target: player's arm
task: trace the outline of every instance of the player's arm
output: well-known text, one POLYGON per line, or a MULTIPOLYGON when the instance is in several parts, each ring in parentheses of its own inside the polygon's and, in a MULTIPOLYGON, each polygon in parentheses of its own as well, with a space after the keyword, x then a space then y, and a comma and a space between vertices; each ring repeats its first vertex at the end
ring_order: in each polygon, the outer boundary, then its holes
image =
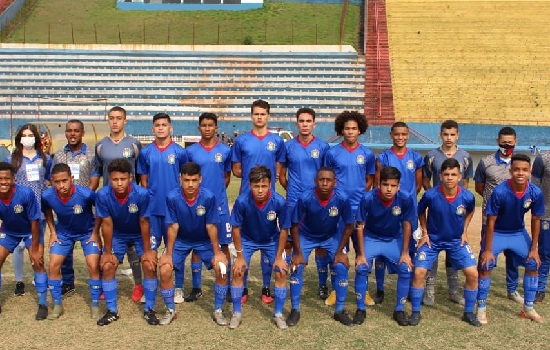
POLYGON ((423 177, 422 180, 422 188, 423 186, 424 190, 428 190, 428 189, 432 188, 431 182, 429 177, 423 177))
POLYGON ((283 167, 282 166, 279 177, 279 182, 284 189, 287 190, 288 183, 287 172, 287 168, 283 167))
POLYGON ((481 255, 481 266, 485 265, 489 267, 490 262, 495 260, 494 256, 492 252, 492 247, 494 236, 494 232, 495 224, 497 217, 492 215, 487 215, 486 228, 485 236, 481 238, 484 244, 484 249, 481 255))
POLYGON ((475 209, 466 214, 464 225, 464 230, 462 236, 462 240, 461 244, 463 245, 469 241, 468 236, 468 228, 471 221, 473 217, 475 210, 475 209))
POLYGON ((243 255, 241 233, 241 228, 237 226, 232 226, 232 236, 234 247, 235 247, 236 255, 233 265, 234 265, 233 270, 238 272, 240 274, 244 274, 247 268, 247 265, 243 255))
POLYGON ((231 173, 232 172, 228 171, 224 173, 224 178, 225 188, 227 189, 230 183, 231 177, 231 173))
POLYGON ((374 186, 375 188, 379 188, 380 186, 380 172, 382 168, 382 166, 379 160, 377 158, 376 163, 376 171, 374 179, 374 186))
POLYGON ((93 191, 96 191, 98 189, 99 185, 99 177, 95 176, 91 177, 90 178, 88 188, 89 188, 93 191))
POLYGON ((61 243, 58 239, 56 230, 54 222, 54 218, 53 211, 51 208, 46 208, 44 211, 44 215, 46 222, 48 228, 50 232, 50 236, 49 243, 50 241, 50 246, 54 244, 52 243, 58 242, 56 243, 61 243))
POLYGON ((412 226, 410 221, 406 220, 402 222, 403 236, 403 243, 401 255, 399 262, 399 264, 403 262, 404 262, 410 267, 408 268, 412 268, 412 262, 409 253, 409 246, 412 235, 412 226))
POLYGON ((540 224, 541 216, 531 216, 531 230, 532 240, 529 254, 528 255, 527 260, 531 259, 531 258, 535 260, 537 264, 537 267, 540 267, 541 263, 540 257, 538 251, 538 247, 540 232, 540 224))
POLYGON ((165 247, 165 254, 172 255, 175 242, 177 235, 178 230, 179 232, 179 224, 177 223, 170 223, 167 229, 167 241, 165 247))
POLYGON ((141 187, 146 188, 148 188, 148 174, 140 174, 139 178, 141 187))
POLYGON ((283 254, 287 240, 288 234, 288 229, 281 229, 280 232, 278 245, 274 263, 274 267, 275 271, 277 269, 281 272, 286 271, 284 272, 288 271, 288 267, 285 260, 283 258, 283 254))
POLYGON ((92 242, 92 241, 97 243, 100 249, 101 249, 103 245, 101 239, 99 232, 101 226, 102 218, 96 217, 94 222, 94 226, 92 232, 92 233, 88 241, 88 242, 92 242))
POLYGON ((276 162, 276 180, 278 181, 283 168, 283 163, 279 162, 276 162))
POLYGON ((240 162, 233 162, 232 165, 232 169, 233 175, 239 178, 242 178, 242 163, 240 162))
POLYGON ((427 244, 430 248, 431 246, 431 242, 430 244, 429 237, 427 227, 427 219, 426 208, 418 213, 419 226, 421 229, 422 234, 421 237, 418 242, 417 247, 419 247, 423 245, 423 244, 427 244))
POLYGON ((39 220, 30 220, 31 228, 32 241, 31 246, 31 262, 33 266, 37 264, 37 268, 43 270, 44 262, 43 253, 43 249, 41 249, 40 240, 40 225, 39 220))
POLYGON ((420 193, 420 192, 422 188, 422 183, 423 177, 422 168, 418 168, 415 172, 415 176, 416 192, 417 194, 420 193))
POLYGON ((468 188, 469 184, 469 179, 463 179, 463 186, 464 188, 468 188))
POLYGON ((107 217, 105 218, 101 218, 101 234, 103 241, 104 246, 104 250, 102 255, 111 254, 112 254, 112 246, 113 226, 113 222, 111 217, 107 217))
POLYGON ((475 182, 475 192, 479 194, 479 195, 483 195, 483 194, 485 187, 485 183, 477 182, 475 182))
MULTIPOLYGON (((349 267, 349 261, 345 252, 344 253, 344 249, 353 231, 353 224, 346 224, 343 235, 339 244, 336 254, 334 262, 343 264, 347 267, 349 267)), ((363 242, 359 242, 358 243, 357 252, 357 256, 363 256, 362 252, 364 251, 363 242)), ((359 241, 359 232, 358 234, 358 240, 359 241)), ((363 237, 362 235, 361 233, 361 237, 363 237)))
POLYGON ((356 267, 360 265, 367 265, 364 252, 365 252, 364 245, 364 223, 357 223, 356 226, 357 247, 356 248, 356 267))
POLYGON ((373 174, 367 174, 366 179, 365 190, 367 191, 371 190, 374 183, 374 181, 375 175, 373 174))
POLYGON ((305 261, 302 253, 299 235, 299 224, 297 223, 292 223, 291 229, 290 231, 293 242, 293 253, 291 261, 292 261, 292 266, 304 265, 304 267, 306 263, 305 261))

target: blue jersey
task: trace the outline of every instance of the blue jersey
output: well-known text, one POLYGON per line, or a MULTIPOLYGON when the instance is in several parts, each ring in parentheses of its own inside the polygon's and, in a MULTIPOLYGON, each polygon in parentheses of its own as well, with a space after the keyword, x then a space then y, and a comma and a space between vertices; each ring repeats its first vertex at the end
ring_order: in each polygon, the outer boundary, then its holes
POLYGON ((266 243, 278 241, 279 237, 279 229, 290 229, 290 220, 284 198, 277 193, 272 192, 267 201, 261 208, 255 203, 250 191, 239 195, 234 204, 230 219, 230 224, 234 227, 240 227, 242 238, 257 243, 266 243))
POLYGON ((31 188, 15 184, 13 187, 12 197, 5 201, 0 199, 0 220, 2 220, 2 234, 6 234, 17 237, 28 237, 31 233, 31 221, 36 220, 40 220, 40 213, 37 200, 31 188))
POLYGON ((410 194, 416 202, 417 190, 417 185, 421 185, 416 183, 416 171, 423 168, 424 162, 422 156, 417 152, 413 150, 407 149, 403 155, 397 155, 391 148, 384 151, 377 156, 378 161, 382 167, 392 166, 398 169, 401 173, 400 186, 400 190, 410 194))
POLYGON ((346 147, 342 144, 338 144, 329 149, 325 157, 325 166, 331 167, 335 171, 337 183, 337 188, 345 193, 352 205, 352 209, 356 210, 363 194, 366 188, 367 176, 375 174, 376 169, 374 153, 365 146, 360 144, 355 148, 351 149, 346 147))
POLYGON ((402 191, 398 191, 391 202, 384 202, 380 197, 380 189, 374 189, 364 194, 360 202, 355 221, 365 223, 364 230, 364 235, 382 240, 389 241, 396 238, 402 238, 403 234, 402 223, 407 221, 412 225, 417 221, 415 201, 411 195, 402 191))
POLYGON ((452 242, 457 240, 460 241, 465 228, 465 219, 468 214, 474 211, 475 207, 475 198, 473 194, 464 188, 459 186, 457 195, 451 199, 447 199, 443 193, 440 185, 426 191, 420 201, 418 207, 418 213, 421 214, 428 208, 427 225, 427 229, 430 241, 436 243, 452 242))
POLYGON ((132 166, 132 175, 135 175, 136 162, 141 148, 141 143, 133 137, 129 136, 125 136, 117 142, 115 142, 109 137, 105 137, 96 144, 95 149, 95 162, 94 169, 95 173, 91 176, 97 177, 102 176, 104 186, 109 183, 108 165, 113 159, 124 158, 128 160, 132 166))
MULTIPOLYGON (((424 159, 423 176, 425 178, 432 179, 432 187, 437 187, 440 183, 440 172, 442 163, 449 158, 440 148, 438 148, 428 152, 424 159)), ((460 172, 462 176, 462 181, 458 184, 462 186, 464 179, 469 179, 473 177, 473 162, 469 153, 461 149, 456 149, 458 150, 451 156, 458 161, 460 165, 460 172)))
POLYGON ((198 164, 201 168, 202 180, 201 187, 209 190, 215 195, 218 208, 220 214, 229 214, 228 202, 225 181, 225 174, 231 171, 231 148, 224 144, 218 142, 211 148, 206 148, 200 142, 187 147, 189 160, 198 164))
MULTIPOLYGON (((39 212, 41 205, 41 199, 42 193, 46 188, 46 180, 50 178, 51 162, 51 158, 46 154, 46 164, 44 164, 44 159, 37 154, 31 159, 23 156, 21 166, 17 170, 15 176, 15 180, 17 184, 29 187, 32 189, 38 204, 39 212)), ((7 158, 6 162, 11 163, 11 156, 7 158)))
POLYGON ((249 173, 252 168, 257 165, 262 165, 268 167, 271 171, 271 189, 274 193, 277 174, 276 171, 276 162, 284 163, 285 159, 285 152, 284 141, 279 135, 269 132, 264 136, 261 137, 256 135, 251 131, 237 137, 234 143, 232 153, 232 163, 241 163, 242 175, 241 181, 240 194, 250 192, 249 181, 249 173))
POLYGON ((99 189, 96 195, 96 216, 102 218, 111 217, 113 224, 113 235, 120 234, 141 234, 140 221, 140 217, 149 218, 148 208, 150 196, 148 191, 132 182, 127 198, 120 200, 116 197, 111 185, 106 186, 99 189))
POLYGON ((338 224, 342 219, 345 224, 354 224, 354 216, 349 201, 340 193, 334 192, 327 201, 321 201, 317 195, 315 189, 310 189, 303 194, 298 200, 297 204, 291 214, 291 220, 292 224, 299 224, 299 231, 300 235, 314 240, 322 241, 339 234, 338 224))
POLYGON ((318 170, 323 164, 325 155, 330 146, 324 141, 316 137, 306 144, 301 143, 297 137, 285 143, 286 155, 286 160, 284 165, 287 169, 288 184, 286 194, 287 202, 291 208, 295 205, 301 195, 307 190, 315 186, 314 180, 318 170))
POLYGON ((200 188, 195 200, 191 202, 184 197, 181 187, 170 192, 166 200, 168 211, 165 221, 168 224, 179 223, 179 228, 176 239, 187 242, 209 242, 210 240, 206 227, 207 224, 217 225, 219 221, 216 198, 212 192, 205 188, 200 188))
POLYGON ((92 232, 95 220, 92 208, 95 204, 95 192, 86 187, 74 185, 72 194, 67 201, 62 201, 53 186, 44 191, 42 197, 42 209, 44 212, 49 209, 53 210, 57 217, 57 221, 55 225, 57 233, 70 236, 75 235, 79 235, 92 232))
POLYGON ((180 187, 180 172, 182 165, 188 161, 187 152, 182 146, 172 141, 167 147, 161 149, 153 142, 144 147, 139 154, 137 164, 137 174, 144 174, 148 176, 147 187, 151 195, 149 206, 149 210, 152 215, 162 216, 166 216, 166 197, 171 191, 180 187))
POLYGON ((496 187, 490 197, 486 207, 486 214, 489 216, 496 216, 495 226, 494 230, 503 233, 520 231, 525 229, 524 220, 524 214, 530 210, 533 216, 544 216, 545 211, 543 194, 541 189, 533 184, 529 183, 523 193, 516 193, 511 185, 511 179, 502 183, 496 187))

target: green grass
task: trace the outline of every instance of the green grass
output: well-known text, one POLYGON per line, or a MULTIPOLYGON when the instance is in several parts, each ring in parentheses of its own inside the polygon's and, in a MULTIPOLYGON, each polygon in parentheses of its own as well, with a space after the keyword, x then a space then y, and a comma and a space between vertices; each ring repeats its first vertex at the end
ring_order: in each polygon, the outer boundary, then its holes
MULTIPOLYGON (((342 5, 318 4, 296 4, 273 2, 266 2, 262 9, 243 11, 122 11, 116 9, 114 0, 77 1, 73 0, 35 0, 29 2, 32 6, 27 6, 24 12, 28 19, 8 35, 3 35, 2 42, 32 43, 121 44, 243 44, 246 40, 248 44, 339 44, 339 30, 342 5)), ((359 20, 359 6, 349 5, 347 13, 344 44, 356 45, 358 40, 359 20)))

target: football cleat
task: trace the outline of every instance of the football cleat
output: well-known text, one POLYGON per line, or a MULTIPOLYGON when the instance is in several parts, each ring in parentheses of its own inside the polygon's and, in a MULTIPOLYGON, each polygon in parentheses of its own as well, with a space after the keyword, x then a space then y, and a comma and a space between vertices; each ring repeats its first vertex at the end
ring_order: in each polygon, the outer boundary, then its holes
POLYGON ((478 307, 477 314, 477 318, 482 325, 487 324, 488 324, 487 312, 486 307, 478 307))
POLYGON ((421 318, 421 313, 418 311, 413 311, 409 319, 409 320, 408 324, 411 326, 416 326, 419 324, 422 317, 421 318))
POLYGON ((435 303, 435 292, 434 290, 430 288, 426 288, 424 294, 423 298, 422 303, 427 306, 433 306, 435 303))
POLYGON ((188 296, 184 298, 185 302, 194 302, 201 298, 203 294, 202 293, 202 289, 198 288, 193 288, 189 295, 188 296))
POLYGON ((523 318, 529 319, 535 322, 540 323, 544 323, 544 318, 537 313, 534 308, 530 307, 526 307, 524 306, 521 311, 520 316, 523 318))
POLYGON ((382 304, 384 300, 384 291, 382 290, 377 290, 374 298, 373 299, 375 304, 382 304))
POLYGON ((319 298, 322 300, 326 300, 328 298, 329 294, 328 287, 326 286, 320 286, 318 292, 319 298))
POLYGON ((394 311, 393 314, 393 319, 401 326, 408 326, 409 324, 409 319, 404 311, 394 311))
POLYGON ((300 311, 298 311, 295 309, 291 309, 291 311, 289 315, 286 320, 286 324, 290 327, 296 326, 298 323, 300 319, 300 311))
POLYGON ((334 317, 335 320, 346 326, 351 326, 353 325, 353 321, 346 312, 347 311, 343 310, 339 312, 335 312, 333 317, 334 317))
POLYGON ((135 302, 140 302, 141 298, 145 295, 144 294, 143 286, 139 284, 136 284, 133 289, 131 296, 131 300, 135 302))
POLYGON ((244 288, 243 291, 241 300, 241 304, 245 304, 248 300, 248 288, 244 288))
POLYGON ((66 297, 71 295, 75 293, 76 292, 75 285, 73 284, 63 284, 62 287, 62 293, 63 297, 66 297))
POLYGON ((223 310, 219 309, 218 309, 213 312, 212 316, 217 325, 223 326, 227 326, 229 323, 223 313, 223 310))
POLYGON ((233 313, 231 319, 229 323, 229 328, 231 329, 235 329, 239 327, 242 321, 242 313, 234 312, 233 313))
POLYGON ((354 324, 359 325, 363 324, 366 317, 366 310, 363 310, 357 309, 352 320, 354 324))
POLYGON ((97 321, 97 325, 100 326, 104 326, 108 325, 113 322, 118 320, 120 317, 118 314, 110 310, 107 310, 106 314, 101 318, 97 321))
POLYGON ((174 297, 174 303, 176 304, 180 304, 184 302, 185 301, 184 296, 183 289, 181 288, 175 288, 174 297))
POLYGON ((63 314, 64 310, 63 305, 54 305, 54 307, 51 313, 49 313, 47 319, 50 320, 55 320, 57 319, 63 314))
POLYGON ((534 302, 538 304, 542 303, 545 297, 545 292, 536 292, 535 302, 534 300, 534 302))
POLYGON ((325 299, 325 305, 330 306, 331 306, 335 305, 336 301, 336 291, 334 290, 332 290, 329 295, 327 299, 325 299))
POLYGON ((47 318, 48 314, 48 307, 45 305, 38 304, 38 309, 35 318, 37 320, 44 320, 47 318))
POLYGON ((517 290, 511 293, 507 293, 507 295, 508 299, 512 300, 517 303, 523 305, 524 303, 524 299, 517 290))
POLYGON ((481 327, 482 325, 481 323, 473 312, 465 312, 463 315, 462 320, 471 325, 475 327, 481 327))
POLYGON ((15 296, 24 296, 25 294, 25 286, 24 282, 16 282, 14 293, 15 296))
POLYGON ((448 300, 456 304, 463 305, 465 304, 465 299, 457 293, 449 293, 448 296, 448 300))
POLYGON ((150 326, 151 325, 159 325, 159 320, 156 315, 156 313, 153 309, 149 309, 144 311, 144 318, 150 326))
POLYGON ((273 315, 273 321, 277 327, 277 328, 282 329, 287 329, 288 327, 287 323, 286 322, 281 313, 276 313, 278 314, 273 315))
POLYGON ((159 324, 162 325, 167 325, 169 324, 177 318, 177 314, 176 310, 172 309, 167 309, 164 314, 162 318, 159 320, 159 324))
POLYGON ((374 306, 376 304, 372 297, 370 295, 368 291, 366 291, 365 296, 365 305, 368 306, 374 306))

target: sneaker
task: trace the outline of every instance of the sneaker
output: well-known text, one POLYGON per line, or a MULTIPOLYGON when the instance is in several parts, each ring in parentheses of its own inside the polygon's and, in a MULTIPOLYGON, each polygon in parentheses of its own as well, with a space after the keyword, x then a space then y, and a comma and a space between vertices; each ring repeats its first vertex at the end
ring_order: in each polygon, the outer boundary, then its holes
POLYGON ((104 326, 108 325, 113 322, 118 320, 119 318, 119 314, 114 312, 108 309, 104 316, 97 321, 97 325, 100 326, 104 326))
POLYGON ((14 293, 15 296, 24 296, 25 294, 25 286, 24 282, 16 282, 14 293))
POLYGON ((184 296, 183 289, 181 288, 175 288, 174 297, 174 303, 176 304, 180 304, 184 302, 185 301, 184 296))
POLYGON ((536 292, 535 303, 538 304, 542 303, 545 297, 545 292, 536 292))
POLYGON ((372 297, 370 295, 368 291, 365 294, 365 305, 368 306, 374 306, 376 304, 372 297))
POLYGON ((353 325, 353 321, 346 312, 347 311, 343 310, 342 311, 334 313, 334 319, 342 324, 346 326, 351 326, 353 325))
POLYGON ((488 324, 488 321, 486 307, 478 307, 477 314, 477 318, 480 323, 481 324, 483 325, 488 324))
POLYGON ((415 312, 413 311, 409 319, 409 320, 408 324, 411 326, 416 326, 419 324, 422 317, 421 318, 421 313, 418 311, 415 312))
POLYGON ((135 302, 139 302, 143 296, 144 295, 143 286, 139 284, 135 284, 131 296, 131 300, 135 302))
POLYGON ((235 329, 239 327, 242 321, 242 313, 237 312, 233 312, 231 319, 229 323, 229 328, 231 329, 235 329))
POLYGON ((334 290, 332 290, 329 295, 327 299, 325 299, 325 305, 330 306, 331 306, 335 305, 336 301, 336 291, 334 290))
POLYGON ((54 305, 54 307, 51 313, 49 313, 47 319, 50 320, 55 320, 59 318, 64 312, 64 310, 63 305, 54 305))
POLYGON ((377 304, 382 304, 384 300, 384 291, 382 290, 377 290, 375 297, 373 299, 376 305, 377 304))
POLYGON ((273 315, 273 321, 277 327, 277 328, 282 329, 287 329, 288 327, 287 323, 286 322, 281 313, 276 313, 278 314, 273 315))
POLYGON ((457 293, 449 293, 448 296, 448 300, 456 304, 463 305, 465 304, 465 300, 462 296, 457 293))
POLYGON ((63 284, 62 287, 62 293, 63 297, 66 297, 71 295, 75 293, 76 292, 75 285, 73 284, 63 284))
POLYGON ((517 290, 515 291, 507 294, 508 298, 508 299, 512 300, 517 303, 523 305, 524 303, 524 299, 517 290))
POLYGON ((92 306, 91 309, 91 318, 97 321, 100 317, 100 310, 98 306, 92 306))
POLYGON ((159 324, 162 325, 167 325, 169 324, 177 318, 177 314, 176 310, 172 309, 167 309, 164 314, 162 318, 159 320, 159 324))
POLYGON ((320 286, 318 292, 319 298, 322 300, 326 300, 328 298, 329 294, 328 287, 326 286, 320 286))
POLYGON ((151 325, 159 325, 159 320, 156 315, 156 313, 153 309, 149 309, 144 311, 144 318, 150 326, 151 325))
POLYGON ((223 313, 223 311, 222 309, 218 309, 213 312, 212 316, 217 325, 223 326, 227 326, 229 324, 226 318, 223 313))
POLYGON ((38 304, 38 309, 35 318, 37 320, 43 320, 47 319, 48 315, 48 307, 45 305, 38 304))
POLYGON ((481 323, 473 312, 465 312, 463 315, 462 320, 471 325, 475 327, 481 327, 482 324, 481 323))
POLYGON ((286 324, 290 327, 295 326, 297 325, 300 319, 300 311, 298 311, 295 309, 291 309, 291 311, 289 315, 286 320, 286 324))
POLYGON ((271 295, 271 292, 269 287, 264 287, 263 289, 262 287, 261 299, 262 303, 267 304, 273 303, 274 299, 271 295))
POLYGON ((535 322, 540 323, 544 323, 544 318, 537 313, 534 308, 530 307, 530 308, 524 306, 521 311, 520 316, 523 318, 529 319, 535 322))
POLYGON ((425 290, 423 298, 422 303, 427 306, 433 306, 435 303, 435 291, 431 289, 425 289, 425 290))
POLYGON ((366 317, 366 310, 363 310, 357 309, 352 320, 354 324, 359 325, 363 324, 366 317))
POLYGON ((185 302, 193 302, 197 301, 201 296, 202 298, 202 289, 198 288, 193 288, 188 296, 184 298, 185 302))
POLYGON ((242 297, 241 300, 241 304, 244 305, 248 300, 248 288, 244 288, 243 291, 242 297))
POLYGON ((393 319, 401 326, 408 326, 409 324, 409 319, 404 311, 394 311, 393 314, 393 319))

